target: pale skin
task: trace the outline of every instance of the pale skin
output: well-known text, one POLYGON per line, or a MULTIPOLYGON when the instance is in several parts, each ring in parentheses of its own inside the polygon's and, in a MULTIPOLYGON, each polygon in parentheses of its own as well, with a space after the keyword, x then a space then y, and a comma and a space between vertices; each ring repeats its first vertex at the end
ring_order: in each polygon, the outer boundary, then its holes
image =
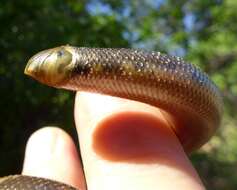
POLYGON ((30 175, 54 179, 69 184, 82 190, 153 190, 157 189, 162 190, 184 189, 201 190, 205 189, 200 179, 184 151, 181 145, 160 110, 151 106, 141 103, 108 96, 81 92, 76 94, 74 117, 80 143, 80 153, 78 153, 76 146, 69 135, 60 129, 55 127, 46 127, 41 129, 33 134, 28 141, 22 173, 26 175, 30 175))

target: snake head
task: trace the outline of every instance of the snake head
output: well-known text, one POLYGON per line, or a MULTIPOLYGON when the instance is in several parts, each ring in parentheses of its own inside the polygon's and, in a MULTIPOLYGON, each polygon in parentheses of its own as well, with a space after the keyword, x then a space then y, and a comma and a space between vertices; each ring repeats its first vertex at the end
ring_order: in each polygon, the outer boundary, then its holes
POLYGON ((69 46, 61 46, 59 47, 42 51, 31 57, 26 66, 24 73, 28 75, 42 83, 47 84, 47 85, 56 87, 63 84, 65 82, 66 82, 69 77, 71 69, 70 68, 73 58, 73 47, 69 46))

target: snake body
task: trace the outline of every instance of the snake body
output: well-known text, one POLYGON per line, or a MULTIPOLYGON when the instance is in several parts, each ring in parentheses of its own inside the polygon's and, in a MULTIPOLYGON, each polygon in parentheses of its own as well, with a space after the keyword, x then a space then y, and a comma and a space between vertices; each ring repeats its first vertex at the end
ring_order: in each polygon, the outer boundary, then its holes
POLYGON ((182 59, 178 57, 165 55, 159 52, 149 52, 141 50, 137 50, 121 48, 120 49, 106 48, 80 48, 67 45, 43 51, 38 53, 30 59, 25 69, 25 73, 39 81, 50 86, 77 91, 84 91, 95 92, 134 100, 146 103, 161 108, 166 116, 168 121, 171 121, 173 130, 179 139, 185 151, 190 152, 198 148, 209 140, 220 124, 222 111, 222 97, 220 92, 214 83, 206 75, 193 65, 187 63, 182 59))
POLYGON ((69 185, 55 181, 47 179, 36 177, 27 176, 19 175, 15 175, 11 176, 4 177, 1 179, 0 177, 0 190, 77 190, 77 189, 69 185))

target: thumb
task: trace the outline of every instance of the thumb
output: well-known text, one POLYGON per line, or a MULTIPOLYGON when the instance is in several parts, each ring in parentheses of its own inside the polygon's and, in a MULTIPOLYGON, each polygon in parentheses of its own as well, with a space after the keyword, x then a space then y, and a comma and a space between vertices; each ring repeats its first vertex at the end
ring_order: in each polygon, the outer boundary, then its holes
POLYGON ((134 189, 138 190, 171 189, 187 189, 200 190, 204 188, 197 174, 184 152, 180 143, 161 113, 157 108, 141 103, 113 97, 87 93, 78 93, 76 97, 75 108, 75 116, 76 126, 78 131, 82 157, 88 190, 129 190, 134 189))

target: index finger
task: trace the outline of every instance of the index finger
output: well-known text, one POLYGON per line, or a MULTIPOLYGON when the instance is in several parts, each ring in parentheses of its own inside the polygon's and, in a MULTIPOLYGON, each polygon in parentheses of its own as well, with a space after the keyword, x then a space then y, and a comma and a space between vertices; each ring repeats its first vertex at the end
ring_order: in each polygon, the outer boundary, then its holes
POLYGON ((103 95, 79 92, 76 97, 75 108, 75 118, 76 126, 78 131, 82 157, 87 184, 89 190, 97 189, 110 190, 110 189, 117 190, 144 189, 148 190, 159 189, 187 189, 200 190, 204 188, 196 172, 185 154, 181 145, 160 110, 156 108, 143 103, 103 95))

